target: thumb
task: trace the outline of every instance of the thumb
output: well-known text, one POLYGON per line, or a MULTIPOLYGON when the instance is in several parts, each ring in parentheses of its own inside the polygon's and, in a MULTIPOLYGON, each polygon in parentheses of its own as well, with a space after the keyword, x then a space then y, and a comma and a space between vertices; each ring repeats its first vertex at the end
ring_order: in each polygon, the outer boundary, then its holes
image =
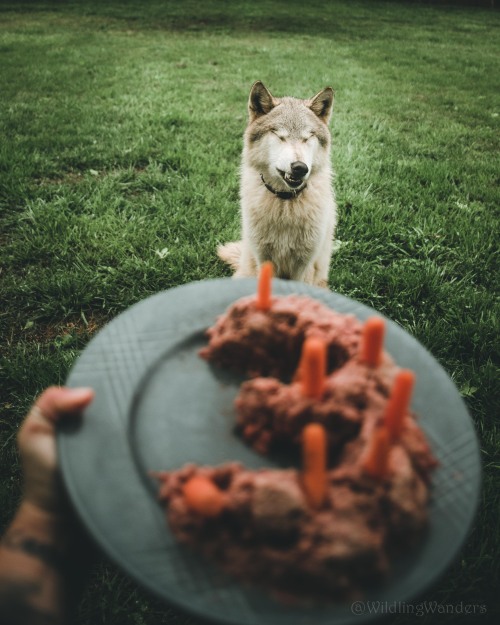
POLYGON ((74 388, 53 386, 46 389, 39 397, 35 403, 35 406, 42 415, 49 420, 56 421, 63 416, 67 414, 76 414, 82 411, 91 402, 94 397, 94 391, 90 388, 74 388))

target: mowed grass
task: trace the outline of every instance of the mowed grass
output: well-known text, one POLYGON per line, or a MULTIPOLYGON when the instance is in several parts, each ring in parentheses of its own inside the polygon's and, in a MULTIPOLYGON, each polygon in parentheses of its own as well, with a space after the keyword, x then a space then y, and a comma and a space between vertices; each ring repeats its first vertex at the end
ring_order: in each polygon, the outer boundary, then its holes
MULTIPOLYGON (((445 367, 466 400, 480 439, 484 469, 481 509, 462 553, 443 578, 420 599, 441 604, 486 605, 488 617, 499 611, 500 552, 499 357, 498 208, 499 156, 499 17, 498 12, 391 2, 230 2, 155 2, 144 4, 123 1, 100 3, 2 3, 0 10, 0 277, 1 281, 0 518, 5 527, 22 492, 15 443, 16 429, 34 398, 46 385, 64 383, 69 368, 95 332, 124 309, 153 293, 195 280, 230 275, 215 254, 217 244, 238 237, 238 173, 249 88, 257 78, 276 94, 309 97, 328 84, 337 91, 332 127, 339 218, 337 250, 331 265, 330 288, 379 309, 417 337, 445 367)), ((182 624, 194 621, 151 598, 103 557, 96 567, 80 609, 79 624, 182 624)), ((458 622, 456 614, 420 616, 421 623, 458 622)), ((397 623, 414 622, 415 616, 399 615, 397 623)))

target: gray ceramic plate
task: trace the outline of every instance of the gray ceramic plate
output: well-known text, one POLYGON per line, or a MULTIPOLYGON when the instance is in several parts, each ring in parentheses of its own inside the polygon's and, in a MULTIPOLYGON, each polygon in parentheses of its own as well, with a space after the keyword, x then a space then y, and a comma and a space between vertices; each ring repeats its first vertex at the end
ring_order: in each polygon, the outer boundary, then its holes
MULTIPOLYGON (((257 589, 247 589, 174 542, 155 497, 155 486, 147 475, 148 470, 180 468, 186 461, 213 465, 237 459, 249 467, 277 466, 251 451, 233 433, 232 403, 241 380, 212 368, 196 354, 204 341, 203 332, 235 300, 256 291, 256 280, 222 279, 195 283, 162 292, 131 307, 99 332, 77 361, 66 382, 71 386, 92 386, 97 395, 78 426, 59 430, 58 445, 65 483, 76 510, 102 549, 137 581, 175 606, 215 622, 238 625, 318 625, 365 622, 376 614, 354 614, 349 604, 317 608, 285 607, 257 589)), ((400 327, 387 319, 386 348, 401 366, 415 370, 417 381, 412 405, 441 465, 434 474, 429 533, 418 549, 396 561, 391 579, 370 593, 369 599, 387 602, 408 601, 437 579, 456 556, 469 530, 478 502, 481 469, 478 444, 469 415, 452 381, 431 355, 400 327)), ((298 283, 273 280, 274 294, 300 293, 310 295, 340 312, 352 313, 362 320, 376 313, 372 309, 340 295, 298 283)))

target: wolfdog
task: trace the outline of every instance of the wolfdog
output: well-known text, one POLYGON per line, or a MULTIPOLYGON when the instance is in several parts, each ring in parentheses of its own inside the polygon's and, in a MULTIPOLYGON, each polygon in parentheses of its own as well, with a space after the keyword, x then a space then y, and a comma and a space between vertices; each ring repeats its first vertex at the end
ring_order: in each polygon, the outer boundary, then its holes
POLYGON ((273 262, 275 277, 302 281, 327 288, 329 267, 337 218, 333 188, 330 152, 331 137, 328 125, 332 111, 334 92, 329 86, 307 101, 291 97, 275 98, 259 80, 252 86, 248 104, 249 118, 244 137, 240 184, 242 241, 228 243, 218 247, 218 256, 233 268, 235 277, 256 276, 262 263, 267 260, 273 262))

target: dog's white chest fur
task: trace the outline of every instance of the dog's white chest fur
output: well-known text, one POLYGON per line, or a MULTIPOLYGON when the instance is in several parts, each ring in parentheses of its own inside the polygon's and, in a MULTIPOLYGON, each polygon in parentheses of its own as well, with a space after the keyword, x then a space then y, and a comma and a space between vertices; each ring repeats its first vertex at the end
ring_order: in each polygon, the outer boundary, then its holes
POLYGON ((241 205, 243 238, 250 245, 252 253, 258 265, 267 260, 271 260, 274 266, 275 275, 284 278, 311 281, 314 262, 318 260, 319 253, 332 236, 335 223, 335 206, 328 178, 323 182, 320 178, 317 189, 312 184, 295 199, 285 201, 275 196, 262 185, 256 189, 255 173, 250 170, 248 176, 242 175, 241 188, 241 205))

